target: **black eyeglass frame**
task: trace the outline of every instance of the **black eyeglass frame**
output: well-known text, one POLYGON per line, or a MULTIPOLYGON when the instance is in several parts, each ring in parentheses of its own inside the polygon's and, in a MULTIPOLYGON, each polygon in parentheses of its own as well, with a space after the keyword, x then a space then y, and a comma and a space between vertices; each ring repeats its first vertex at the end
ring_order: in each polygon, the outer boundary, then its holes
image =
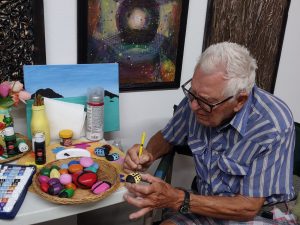
POLYGON ((226 98, 225 99, 213 104, 209 103, 204 100, 203 100, 196 96, 191 92, 184 87, 188 84, 188 83, 192 81, 192 77, 191 79, 184 83, 181 87, 185 95, 189 100, 191 103, 194 100, 196 100, 198 105, 204 110, 209 113, 211 113, 214 108, 219 105, 229 100, 235 96, 233 95, 226 98), (204 104, 208 106, 210 110, 206 109, 208 108, 203 107, 203 103, 204 104), (192 98, 190 97, 191 95, 192 97, 192 98))

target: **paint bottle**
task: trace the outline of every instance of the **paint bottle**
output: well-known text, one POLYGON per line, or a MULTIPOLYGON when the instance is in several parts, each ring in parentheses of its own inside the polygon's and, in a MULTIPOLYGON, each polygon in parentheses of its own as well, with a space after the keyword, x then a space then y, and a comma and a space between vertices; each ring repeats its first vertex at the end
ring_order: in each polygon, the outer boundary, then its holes
POLYGON ((7 155, 10 157, 16 155, 18 153, 18 149, 16 147, 16 136, 13 127, 6 127, 4 130, 4 137, 6 148, 7 155))
POLYGON ((46 150, 45 137, 44 133, 40 132, 39 132, 34 135, 34 142, 35 158, 35 162, 37 165, 41 165, 46 163, 46 150))
POLYGON ((95 141, 103 139, 104 116, 104 89, 100 87, 96 87, 98 88, 90 89, 88 90, 87 101, 87 119, 86 126, 86 138, 92 141, 95 141))

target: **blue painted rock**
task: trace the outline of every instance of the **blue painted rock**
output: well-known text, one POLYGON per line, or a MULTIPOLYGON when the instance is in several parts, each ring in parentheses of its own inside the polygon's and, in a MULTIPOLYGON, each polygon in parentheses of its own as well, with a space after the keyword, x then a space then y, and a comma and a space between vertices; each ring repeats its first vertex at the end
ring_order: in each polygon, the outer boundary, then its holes
POLYGON ((109 161, 115 161, 119 159, 119 154, 117 153, 111 153, 113 154, 106 155, 106 159, 109 161))
POLYGON ((104 157, 109 154, 110 150, 110 148, 105 147, 106 145, 103 146, 95 148, 94 152, 97 156, 102 157, 104 157))
POLYGON ((76 160, 73 160, 68 163, 68 167, 70 167, 70 165, 76 164, 80 164, 80 162, 76 160))

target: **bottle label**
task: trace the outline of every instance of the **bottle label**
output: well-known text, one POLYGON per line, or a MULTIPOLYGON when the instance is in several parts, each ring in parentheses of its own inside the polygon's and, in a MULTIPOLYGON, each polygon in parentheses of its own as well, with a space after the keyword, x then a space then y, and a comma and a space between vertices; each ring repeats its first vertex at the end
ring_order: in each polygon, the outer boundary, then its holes
POLYGON ((96 105, 88 104, 87 107, 87 122, 86 135, 87 139, 92 140, 99 140, 103 139, 103 132, 104 112, 104 107, 103 103, 101 104, 96 105))

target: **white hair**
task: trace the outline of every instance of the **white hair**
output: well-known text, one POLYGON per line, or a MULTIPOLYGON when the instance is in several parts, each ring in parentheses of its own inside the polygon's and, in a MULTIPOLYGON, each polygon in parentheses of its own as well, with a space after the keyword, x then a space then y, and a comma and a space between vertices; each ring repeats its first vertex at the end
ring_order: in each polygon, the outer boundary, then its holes
POLYGON ((203 72, 203 73, 208 75, 217 72, 225 72, 225 78, 228 79, 227 85, 224 91, 223 90, 223 95, 227 96, 236 95, 238 92, 243 91, 250 93, 255 83, 255 79, 257 66, 256 60, 251 56, 248 50, 244 47, 235 43, 226 42, 222 42, 209 46, 203 53, 199 59, 195 69, 200 68, 203 72))

